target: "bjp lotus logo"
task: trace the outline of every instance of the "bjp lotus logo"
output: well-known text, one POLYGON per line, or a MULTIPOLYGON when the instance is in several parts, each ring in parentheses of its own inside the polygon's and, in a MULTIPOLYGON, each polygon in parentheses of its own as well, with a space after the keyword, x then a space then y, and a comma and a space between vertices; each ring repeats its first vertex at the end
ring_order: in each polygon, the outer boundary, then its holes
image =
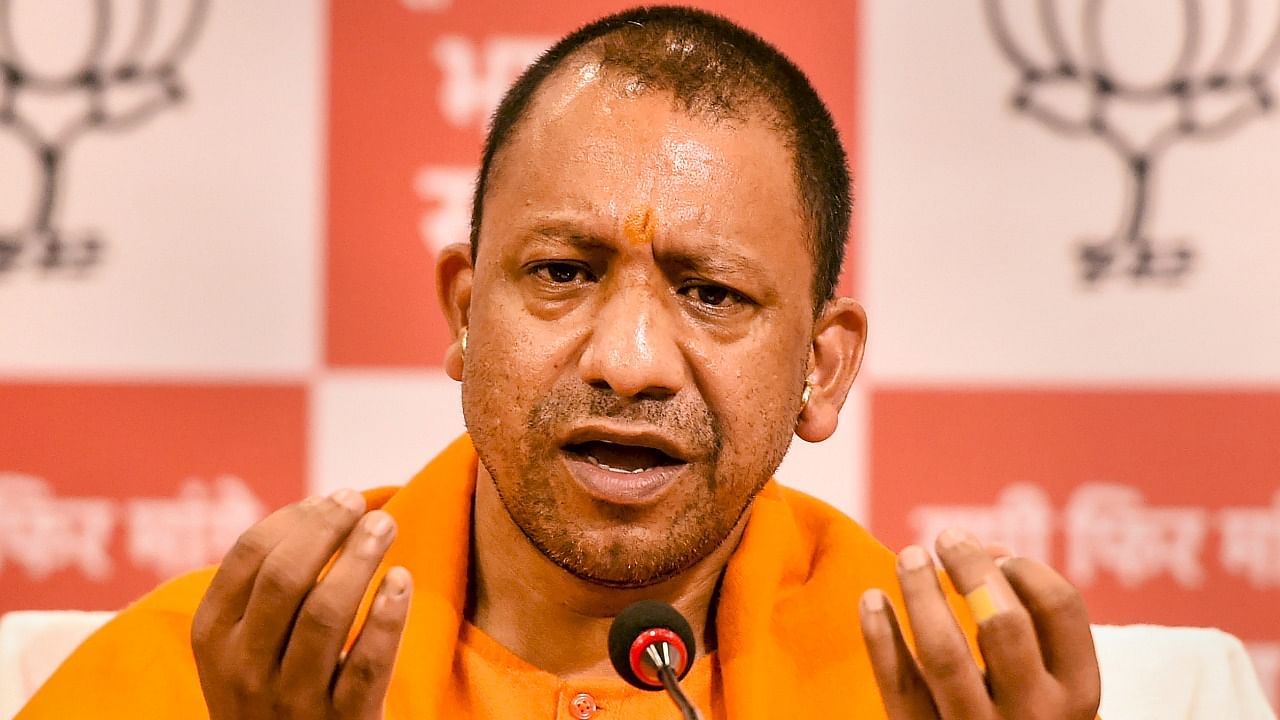
POLYGON ((1280 9, 1273 0, 1162 0, 1155 2, 1088 0, 985 0, 985 15, 998 49, 1019 74, 1011 99, 1015 110, 1061 136, 1101 142, 1115 154, 1126 177, 1128 192, 1114 230, 1081 242, 1078 253, 1082 277, 1091 285, 1115 275, 1176 280, 1192 269, 1196 253, 1188 239, 1156 239, 1148 230, 1155 211, 1155 175, 1165 154, 1184 140, 1218 140, 1271 110, 1275 97, 1268 77, 1280 58, 1280 9))
POLYGON ((25 262, 49 270, 63 269, 82 270, 98 263, 104 242, 94 230, 68 231, 58 221, 70 147, 84 135, 95 132, 116 133, 129 131, 184 98, 184 86, 178 69, 194 45, 207 9, 207 0, 82 0, 83 12, 65 13, 69 3, 0 1, 0 127, 27 149, 33 167, 28 217, 17 228, 0 228, 0 274, 25 262))

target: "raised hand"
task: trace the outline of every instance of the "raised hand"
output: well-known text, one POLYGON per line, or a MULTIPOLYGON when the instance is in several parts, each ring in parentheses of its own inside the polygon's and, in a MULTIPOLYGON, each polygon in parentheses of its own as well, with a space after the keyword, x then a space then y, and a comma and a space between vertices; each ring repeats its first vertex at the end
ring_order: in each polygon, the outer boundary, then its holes
POLYGON ((869 590, 861 600, 862 629, 888 715, 892 720, 949 719, 961 720, 1012 719, 1093 720, 1100 702, 1100 679, 1087 615, 1079 591, 1045 564, 1024 558, 991 556, 973 537, 951 529, 938 537, 937 553, 953 584, 966 598, 978 627, 977 638, 986 672, 974 661, 963 634, 945 599, 932 558, 922 547, 909 546, 898 557, 898 574, 918 656, 911 655, 891 605, 880 590, 869 590))
POLYGON ((412 581, 407 570, 397 566, 388 570, 375 595, 363 627, 347 655, 342 651, 362 598, 396 530, 393 518, 381 510, 365 513, 366 503, 360 493, 346 489, 326 498, 311 498, 277 511, 245 532, 225 557, 193 618, 192 644, 203 694, 212 720, 246 720, 258 718, 382 718, 382 708, 409 605, 412 581), (340 553, 320 580, 327 564, 340 549, 340 553))

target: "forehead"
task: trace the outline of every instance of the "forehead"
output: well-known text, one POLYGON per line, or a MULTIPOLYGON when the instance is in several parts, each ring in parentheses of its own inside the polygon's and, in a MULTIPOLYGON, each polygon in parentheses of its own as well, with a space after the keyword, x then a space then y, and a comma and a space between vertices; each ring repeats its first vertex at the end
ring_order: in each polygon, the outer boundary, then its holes
POLYGON ((771 250, 789 253, 807 248, 791 153, 785 137, 762 112, 715 117, 687 112, 666 91, 637 87, 624 76, 601 70, 599 65, 586 60, 562 67, 543 83, 522 119, 491 167, 486 195, 482 238, 492 226, 521 216, 556 210, 596 217, 603 222, 622 223, 638 209, 653 211, 657 234, 687 230, 723 240, 745 240, 768 233, 775 241, 771 250))

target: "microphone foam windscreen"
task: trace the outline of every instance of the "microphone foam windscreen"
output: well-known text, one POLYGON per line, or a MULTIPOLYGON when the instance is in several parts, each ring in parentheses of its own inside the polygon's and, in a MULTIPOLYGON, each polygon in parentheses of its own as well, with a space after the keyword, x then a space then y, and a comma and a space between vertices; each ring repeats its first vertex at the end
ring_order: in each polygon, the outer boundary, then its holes
POLYGON ((614 668, 624 680, 636 687, 647 690, 660 689, 639 680, 630 664, 630 650, 636 638, 646 631, 654 629, 665 629, 675 633, 684 643, 687 657, 680 678, 687 674, 696 653, 696 644, 693 632, 687 620, 669 604, 654 600, 641 600, 626 607, 614 620, 610 628, 608 639, 609 655, 614 668))

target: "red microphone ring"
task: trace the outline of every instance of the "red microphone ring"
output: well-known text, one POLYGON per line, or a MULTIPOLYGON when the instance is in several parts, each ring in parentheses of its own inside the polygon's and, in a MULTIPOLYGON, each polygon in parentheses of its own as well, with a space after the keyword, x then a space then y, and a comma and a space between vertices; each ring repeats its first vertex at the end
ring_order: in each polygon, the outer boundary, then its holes
POLYGON ((645 654, 648 647, 660 643, 669 643, 679 654, 679 665, 673 668, 677 677, 682 676, 690 661, 686 647, 679 635, 665 628, 654 628, 645 631, 636 637, 631 646, 629 656, 630 666, 637 678, 655 688, 662 687, 662 683, 656 672, 646 660, 645 654))

